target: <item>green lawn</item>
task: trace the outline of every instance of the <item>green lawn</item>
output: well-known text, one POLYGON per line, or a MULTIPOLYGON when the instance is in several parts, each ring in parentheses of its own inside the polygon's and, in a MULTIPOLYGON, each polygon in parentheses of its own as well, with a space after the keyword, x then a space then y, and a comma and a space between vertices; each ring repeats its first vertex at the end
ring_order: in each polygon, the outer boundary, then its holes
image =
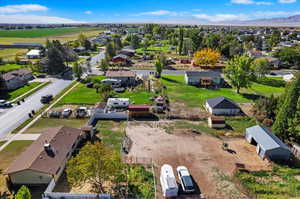
POLYGON ((182 75, 162 75, 162 83, 167 86, 167 92, 169 97, 171 101, 175 102, 184 103, 189 106, 192 107, 197 107, 202 106, 205 102, 206 99, 211 98, 222 96, 229 98, 233 100, 238 103, 241 103, 250 102, 251 100, 245 96, 236 93, 236 92, 229 88, 223 88, 216 90, 202 88, 198 88, 193 86, 187 85, 184 81, 184 76, 182 75))
POLYGON ((131 92, 127 91, 126 92, 118 94, 117 95, 118 97, 123 98, 129 98, 131 103, 134 104, 151 104, 150 98, 154 95, 153 94, 152 92, 142 91, 135 91, 131 92))
POLYGON ((97 102, 101 101, 100 98, 100 94, 95 92, 97 91, 96 90, 92 88, 87 88, 85 84, 80 83, 77 87, 76 87, 69 93, 62 98, 58 104, 58 105, 69 104, 79 105, 83 104, 90 105, 94 104, 97 102))
POLYGON ((290 168, 283 166, 279 166, 275 165, 274 169, 271 171, 255 171, 247 173, 243 172, 237 173, 236 176, 247 189, 252 193, 256 195, 258 199, 299 199, 300 193, 300 179, 299 181, 300 173, 300 169, 290 168))
POLYGON ((163 45, 159 47, 157 46, 152 45, 147 48, 147 50, 143 49, 145 48, 140 48, 136 49, 136 53, 139 54, 149 53, 152 54, 150 53, 160 52, 167 53, 173 50, 170 50, 171 45, 165 44, 161 44, 163 45))
POLYGON ((49 128, 57 127, 62 126, 67 126, 75 128, 80 128, 86 124, 87 120, 71 119, 58 119, 46 118, 42 118, 35 122, 27 131, 26 129, 26 133, 34 134, 37 133, 41 133, 45 130, 49 128))
POLYGON ((0 99, 4 99, 10 101, 11 101, 20 96, 33 89, 42 84, 42 82, 31 82, 33 83, 29 83, 29 84, 22 87, 16 90, 6 93, 1 93, 0 98, 0 99))
POLYGON ((270 96, 272 94, 276 96, 278 96, 284 92, 285 88, 286 87, 277 87, 261 84, 254 82, 253 82, 250 88, 246 89, 246 92, 252 93, 263 96, 270 96))
POLYGON ((77 33, 83 31, 95 30, 95 28, 43 28, 45 29, 40 29, 22 30, 4 30, 0 31, 0 37, 7 37, 24 38, 28 38, 43 37, 57 35, 62 35, 70 33, 77 33))
POLYGON ((103 142, 114 149, 119 152, 121 148, 121 144, 124 136, 125 128, 125 124, 124 122, 104 121, 99 121, 96 127, 99 133, 97 135, 103 142))
POLYGON ((5 73, 10 71, 15 70, 22 68, 23 68, 27 67, 23 65, 11 64, 7 64, 5 65, 0 65, 0 72, 5 73))
POLYGON ((19 155, 34 141, 23 140, 21 141, 14 141, 12 142, 3 149, 0 153, 0 169, 6 169, 12 161, 16 159, 18 155, 19 155))

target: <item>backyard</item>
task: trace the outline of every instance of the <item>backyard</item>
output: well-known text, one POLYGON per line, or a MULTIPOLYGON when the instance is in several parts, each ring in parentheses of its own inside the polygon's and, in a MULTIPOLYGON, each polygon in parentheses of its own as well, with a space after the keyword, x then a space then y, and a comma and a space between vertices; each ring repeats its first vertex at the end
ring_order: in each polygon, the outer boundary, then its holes
MULTIPOLYGON (((6 64, 4 65, 0 65, 0 72, 5 73, 10 71, 19 69, 24 68, 26 68, 26 65, 10 64, 6 64)), ((0 52, 2 52, 1 50, 0 52)))
POLYGON ((240 172, 236 174, 236 176, 244 187, 248 189, 249 192, 257 196, 258 199, 278 199, 299 198, 300 194, 300 169, 291 168, 284 166, 275 165, 272 171, 264 171, 240 172))
POLYGON ((236 93, 234 89, 230 88, 222 88, 215 90, 202 88, 198 88, 193 86, 187 85, 184 80, 184 75, 163 75, 161 80, 164 85, 167 86, 167 93, 171 101, 175 102, 184 103, 189 107, 193 107, 202 106, 208 98, 212 98, 222 96, 226 97, 238 103, 246 103, 258 98, 260 94, 261 95, 267 95, 274 94, 278 95, 284 91, 284 87, 276 87, 257 83, 253 83, 250 89, 244 89, 241 94, 236 93))

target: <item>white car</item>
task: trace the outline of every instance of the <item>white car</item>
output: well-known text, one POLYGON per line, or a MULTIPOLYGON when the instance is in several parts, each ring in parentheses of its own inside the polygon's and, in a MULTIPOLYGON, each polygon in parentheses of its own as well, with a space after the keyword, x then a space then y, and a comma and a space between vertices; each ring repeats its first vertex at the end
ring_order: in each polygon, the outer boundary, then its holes
POLYGON ((188 170, 185 166, 179 166, 178 168, 177 166, 177 171, 179 179, 180 180, 183 191, 187 193, 191 193, 195 191, 194 184, 191 176, 188 170))

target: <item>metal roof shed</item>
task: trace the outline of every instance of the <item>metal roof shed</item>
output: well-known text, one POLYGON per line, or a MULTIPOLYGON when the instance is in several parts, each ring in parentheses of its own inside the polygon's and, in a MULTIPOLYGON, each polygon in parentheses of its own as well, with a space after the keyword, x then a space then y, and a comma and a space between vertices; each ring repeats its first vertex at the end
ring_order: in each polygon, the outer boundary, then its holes
POLYGON ((257 146, 256 150, 258 154, 261 158, 266 158, 267 156, 270 160, 275 161, 285 161, 289 159, 291 154, 291 153, 288 147, 276 136, 268 129, 259 125, 257 125, 246 129, 246 135, 245 135, 248 142, 257 146))

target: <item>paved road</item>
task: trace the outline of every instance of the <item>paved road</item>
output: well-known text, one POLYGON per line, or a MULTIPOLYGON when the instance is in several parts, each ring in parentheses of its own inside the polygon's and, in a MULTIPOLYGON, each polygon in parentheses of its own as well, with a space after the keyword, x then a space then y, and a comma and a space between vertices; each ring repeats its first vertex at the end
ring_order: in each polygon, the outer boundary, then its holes
POLYGON ((97 75, 101 75, 103 73, 97 68, 96 67, 98 62, 99 64, 101 60, 105 58, 105 51, 103 51, 98 54, 92 57, 90 61, 91 68, 91 72, 89 73, 97 75))
POLYGON ((51 79, 52 83, 43 88, 32 95, 25 99, 25 102, 18 106, 14 106, 13 108, 9 109, 2 114, 0 116, 0 139, 3 139, 5 137, 12 131, 29 118, 28 113, 32 110, 38 111, 39 109, 43 107, 43 104, 40 102, 41 96, 49 94, 56 95, 58 94, 72 82, 71 80, 53 79, 51 79))

